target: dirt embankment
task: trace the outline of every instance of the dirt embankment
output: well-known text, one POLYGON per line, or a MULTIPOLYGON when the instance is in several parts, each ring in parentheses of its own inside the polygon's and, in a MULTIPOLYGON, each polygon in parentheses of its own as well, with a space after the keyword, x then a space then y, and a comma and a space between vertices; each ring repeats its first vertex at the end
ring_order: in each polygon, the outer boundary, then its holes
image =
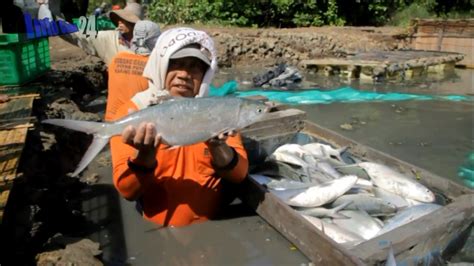
POLYGON ((392 50, 409 48, 409 39, 406 30, 402 28, 388 27, 377 28, 373 27, 358 28, 354 27, 314 27, 310 28, 288 29, 251 29, 229 28, 204 28, 215 40, 218 51, 219 65, 227 67, 253 65, 271 65, 283 61, 296 66, 301 60, 325 57, 339 57, 358 52, 392 50))
MULTIPOLYGON (((315 27, 291 29, 259 29, 226 27, 190 26, 208 32, 214 39, 218 53, 218 62, 220 67, 264 66, 283 61, 295 65, 301 60, 325 57, 340 57, 358 52, 373 51, 383 51, 410 48, 410 40, 408 29, 396 27, 315 27)), ((50 38, 53 67, 57 69, 72 68, 95 61, 76 47, 57 38, 50 38)), ((163 31, 172 27, 168 26, 161 29, 163 31)))

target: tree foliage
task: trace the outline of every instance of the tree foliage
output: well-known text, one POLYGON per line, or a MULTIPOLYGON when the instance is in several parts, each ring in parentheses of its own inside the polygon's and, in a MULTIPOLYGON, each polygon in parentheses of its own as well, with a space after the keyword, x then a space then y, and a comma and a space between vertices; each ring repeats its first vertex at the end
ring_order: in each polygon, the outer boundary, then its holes
POLYGON ((153 0, 149 7, 149 13, 150 18, 164 24, 187 23, 205 23, 242 26, 264 27, 268 26, 279 27, 287 27, 333 25, 339 26, 346 25, 358 26, 363 25, 383 25, 395 21, 413 18, 411 12, 428 17, 448 17, 463 14, 468 17, 472 17, 473 3, 469 0, 311 0, 178 0, 174 1, 168 0, 153 0))

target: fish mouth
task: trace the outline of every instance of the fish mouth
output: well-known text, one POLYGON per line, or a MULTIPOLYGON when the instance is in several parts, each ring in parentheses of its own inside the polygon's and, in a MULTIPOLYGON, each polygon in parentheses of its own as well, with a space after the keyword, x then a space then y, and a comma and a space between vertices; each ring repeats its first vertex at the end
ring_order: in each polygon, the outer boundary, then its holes
POLYGON ((263 113, 267 113, 271 112, 276 105, 274 102, 264 102, 264 104, 263 113))

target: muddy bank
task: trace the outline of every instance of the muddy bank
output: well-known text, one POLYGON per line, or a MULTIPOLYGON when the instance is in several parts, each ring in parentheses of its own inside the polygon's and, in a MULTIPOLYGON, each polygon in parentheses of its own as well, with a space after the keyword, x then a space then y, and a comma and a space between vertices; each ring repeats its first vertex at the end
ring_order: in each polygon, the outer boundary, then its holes
POLYGON ((393 27, 383 27, 379 28, 373 27, 318 27, 291 29, 251 29, 229 28, 210 28, 202 28, 211 34, 215 40, 218 51, 218 59, 220 67, 234 67, 254 65, 272 65, 278 62, 286 62, 297 66, 300 60, 324 57, 339 57, 358 52, 392 50, 409 48, 409 41, 406 29, 393 27))
MULTIPOLYGON (((95 182, 94 177, 86 176, 82 179, 72 178, 66 175, 75 168, 92 139, 85 134, 57 128, 46 127, 37 122, 34 129, 29 132, 18 169, 24 174, 16 180, 10 195, 1 229, 2 241, 1 265, 55 265, 59 264, 100 265, 101 261, 96 258, 100 253, 99 244, 84 238, 95 227, 85 217, 82 212, 83 192, 88 187, 88 183, 95 182)), ((51 46, 52 70, 37 80, 31 85, 37 88, 42 98, 34 103, 33 114, 40 121, 47 118, 63 118, 97 121, 102 119, 100 113, 86 112, 92 100, 105 96, 107 78, 105 65, 96 58, 88 56, 56 38, 51 38, 51 46)))

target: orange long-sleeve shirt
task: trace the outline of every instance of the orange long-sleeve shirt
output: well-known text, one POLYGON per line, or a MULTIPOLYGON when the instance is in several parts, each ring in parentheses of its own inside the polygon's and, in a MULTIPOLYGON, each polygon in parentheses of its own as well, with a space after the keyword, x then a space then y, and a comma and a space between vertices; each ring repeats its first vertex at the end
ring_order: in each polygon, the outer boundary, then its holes
POLYGON ((116 119, 116 113, 119 107, 124 104, 132 98, 135 94, 148 88, 148 82, 146 78, 142 76, 143 70, 147 62, 148 58, 147 56, 140 55, 125 51, 120 52, 112 59, 108 69, 108 74, 109 78, 108 83, 108 92, 105 116, 105 121, 111 121, 116 119))
MULTIPOLYGON (((222 201, 222 187, 221 178, 224 177, 234 183, 240 183, 245 177, 248 170, 248 161, 246 152, 242 144, 241 137, 237 136, 228 138, 227 144, 235 150, 238 156, 238 161, 235 167, 229 170, 216 172, 211 164, 212 157, 205 143, 199 143, 192 145, 174 148, 170 148, 161 144, 157 152, 156 157, 158 164, 154 172, 146 173, 134 171, 128 167, 128 158, 134 158, 136 152, 134 148, 122 142, 121 136, 115 136, 110 140, 113 168, 114 185, 122 196, 128 199, 133 199, 140 193, 144 217, 160 225, 166 225, 181 226, 210 219, 214 217, 219 208, 222 201)), ((128 114, 130 110, 138 110, 131 100, 117 111, 117 118, 128 114)))

